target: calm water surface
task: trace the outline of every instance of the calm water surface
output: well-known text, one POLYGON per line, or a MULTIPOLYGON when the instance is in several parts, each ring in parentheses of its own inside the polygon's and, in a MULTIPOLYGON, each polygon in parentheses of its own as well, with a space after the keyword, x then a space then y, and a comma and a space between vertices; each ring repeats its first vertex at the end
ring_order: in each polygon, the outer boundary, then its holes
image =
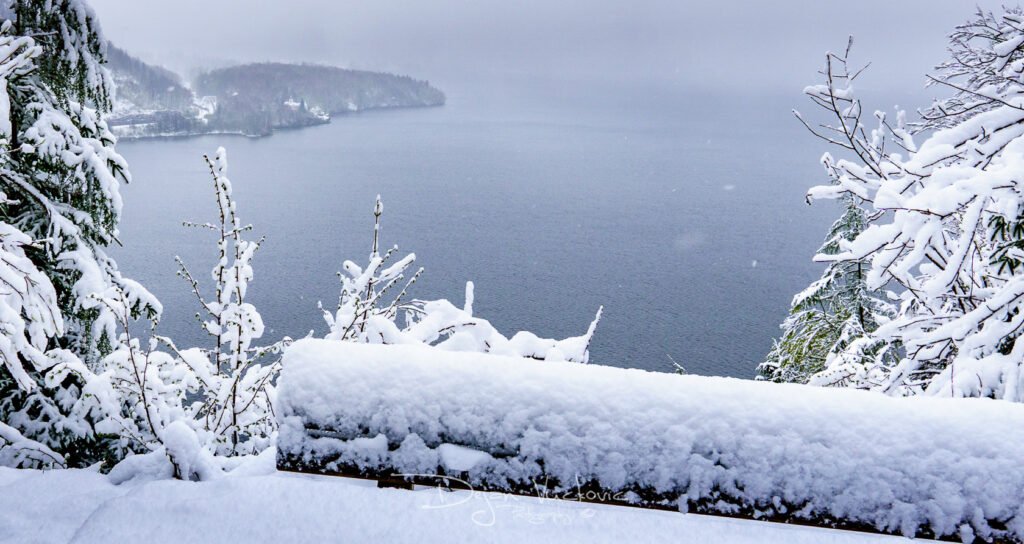
POLYGON ((823 150, 789 115, 801 96, 728 98, 689 94, 680 89, 565 89, 543 92, 503 89, 474 93, 451 91, 446 107, 375 112, 339 117, 327 126, 281 132, 265 139, 219 136, 120 143, 119 149, 130 162, 135 181, 123 191, 126 203, 121 231, 124 248, 115 252, 123 272, 147 285, 167 307, 161 329, 185 346, 208 341, 193 318, 198 307, 186 284, 175 275, 174 255, 181 255, 197 275, 207 276, 216 254, 211 232, 182 228, 182 220, 215 220, 212 187, 200 155, 226 146, 240 214, 268 239, 258 255, 250 297, 262 313, 270 339, 325 331, 316 301, 331 305, 337 300, 337 271, 344 258, 363 264, 370 249, 373 198, 380 192, 385 203, 383 242, 416 253, 426 272, 412 293, 418 298, 447 297, 461 305, 465 280, 476 282, 475 311, 508 335, 525 329, 550 338, 581 335, 601 304, 606 310, 592 347, 592 363, 669 371, 672 357, 693 373, 749 377, 771 344, 792 295, 820 274, 821 267, 810 261, 837 209, 829 204, 805 205, 802 198, 807 187, 823 180, 817 159, 823 150))

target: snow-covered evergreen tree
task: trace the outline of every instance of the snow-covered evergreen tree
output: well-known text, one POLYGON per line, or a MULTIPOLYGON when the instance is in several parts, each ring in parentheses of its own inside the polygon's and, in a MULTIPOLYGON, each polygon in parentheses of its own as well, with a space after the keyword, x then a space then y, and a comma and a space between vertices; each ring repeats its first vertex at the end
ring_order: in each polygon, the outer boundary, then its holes
MULTIPOLYGON (((789 315, 782 325, 783 333, 759 368, 759 378, 774 381, 869 387, 878 367, 886 368, 893 364, 894 351, 888 343, 870 342, 865 338, 878 327, 880 320, 888 320, 895 311, 885 292, 868 288, 866 282, 867 264, 860 260, 829 262, 822 277, 794 297, 789 315)), ((866 227, 867 215, 854 197, 848 195, 844 200, 844 213, 832 226, 819 254, 834 255, 840 252, 840 244, 855 239, 866 227)))
POLYGON ((877 214, 865 209, 865 195, 844 190, 845 173, 856 166, 859 174, 884 172, 893 161, 885 149, 886 140, 896 139, 897 149, 914 145, 904 126, 902 111, 895 126, 889 124, 884 114, 877 112, 878 127, 872 130, 863 121, 863 105, 853 92, 853 83, 864 69, 851 72, 848 59, 853 43, 852 37, 843 55, 827 53, 823 83, 805 88, 804 92, 818 109, 825 112, 825 120, 817 126, 810 125, 798 111, 793 113, 812 133, 838 148, 851 159, 838 160, 827 152, 821 159, 835 192, 843 201, 843 214, 832 226, 815 259, 828 263, 822 277, 794 297, 789 315, 782 326, 783 335, 774 345, 765 362, 759 366, 759 379, 836 386, 872 387, 895 362, 898 354, 898 341, 876 339, 872 333, 895 314, 894 295, 879 286, 869 286, 866 276, 871 264, 863 259, 835 260, 850 242, 860 236, 877 214))
POLYGON ((105 454, 95 418, 74 416, 93 365, 116 345, 117 317, 100 299, 115 291, 124 292, 130 315, 159 313, 159 303, 139 285, 123 278, 103 248, 116 240, 121 204, 119 185, 129 179, 124 160, 114 151, 114 139, 100 116, 109 106, 109 80, 102 65, 104 43, 94 13, 82 0, 10 0, 0 5, 0 180, 0 226, 4 264, 22 279, 6 289, 0 343, 8 345, 0 372, 0 419, 24 435, 66 455, 70 464, 85 463, 105 454))
POLYGON ((0 466, 35 468, 65 468, 66 464, 64 457, 39 442, 26 438, 16 429, 0 421, 0 466))

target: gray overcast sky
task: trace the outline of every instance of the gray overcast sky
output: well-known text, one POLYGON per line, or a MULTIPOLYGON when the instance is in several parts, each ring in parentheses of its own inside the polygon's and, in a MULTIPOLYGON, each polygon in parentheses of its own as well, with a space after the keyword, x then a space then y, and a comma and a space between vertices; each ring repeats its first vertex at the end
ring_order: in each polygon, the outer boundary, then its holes
POLYGON ((847 34, 857 37, 856 58, 874 61, 867 84, 879 88, 919 87, 929 67, 943 58, 946 32, 971 14, 975 5, 996 8, 1001 0, 981 0, 977 3, 959 0, 785 0, 740 2, 725 0, 444 0, 422 1, 376 0, 172 0, 92 0, 109 38, 143 58, 181 70, 187 65, 270 60, 321 62, 356 68, 399 72, 451 86, 481 78, 515 76, 668 80, 699 88, 741 84, 768 91, 789 91, 811 81, 826 49, 842 49, 847 34))

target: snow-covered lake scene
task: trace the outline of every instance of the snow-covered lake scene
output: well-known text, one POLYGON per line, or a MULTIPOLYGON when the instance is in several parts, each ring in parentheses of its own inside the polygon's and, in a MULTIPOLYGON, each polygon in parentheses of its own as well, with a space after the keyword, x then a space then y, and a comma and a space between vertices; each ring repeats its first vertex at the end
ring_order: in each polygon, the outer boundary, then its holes
POLYGON ((609 542, 715 543, 1024 542, 1024 7, 998 1, 887 1, 498 0, 240 2, 228 0, 0 0, 0 543, 609 542))

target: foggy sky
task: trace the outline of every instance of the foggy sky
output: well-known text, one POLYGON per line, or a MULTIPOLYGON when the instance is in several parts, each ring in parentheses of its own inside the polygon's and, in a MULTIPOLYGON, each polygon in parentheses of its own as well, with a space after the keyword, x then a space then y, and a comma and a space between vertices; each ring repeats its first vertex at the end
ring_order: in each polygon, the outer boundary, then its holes
MULTIPOLYGON (((698 89, 744 86, 755 92, 794 91, 814 79, 826 49, 842 50, 849 34, 856 35, 855 58, 874 62, 862 85, 882 89, 919 88, 930 67, 943 59, 946 33, 973 13, 975 2, 956 0, 774 0, 741 2, 722 0, 443 0, 417 1, 381 0, 291 0, 284 2, 241 0, 91 0, 108 38, 146 60, 159 62, 176 69, 248 61, 305 61, 408 74, 449 88, 491 78, 510 77, 668 81, 698 89)), ((1001 0, 979 0, 978 6, 996 8, 1001 0)))

